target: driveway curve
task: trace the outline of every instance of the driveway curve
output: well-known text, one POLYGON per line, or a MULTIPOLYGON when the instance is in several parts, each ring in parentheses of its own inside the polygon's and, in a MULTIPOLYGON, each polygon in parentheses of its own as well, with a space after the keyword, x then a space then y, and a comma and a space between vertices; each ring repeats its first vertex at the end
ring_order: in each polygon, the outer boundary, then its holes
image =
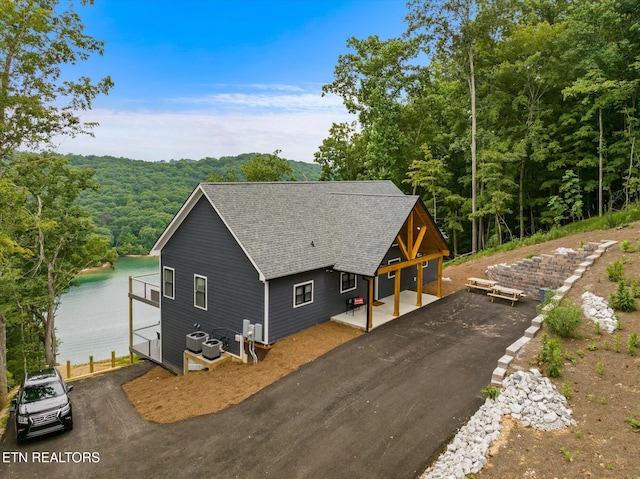
POLYGON ((273 384, 239 404, 218 413, 165 425, 147 422, 138 415, 120 386, 153 367, 145 362, 109 374, 74 383, 74 430, 16 446, 11 421, 0 445, 0 477, 55 478, 191 477, 196 478, 411 478, 418 477, 484 400, 480 391, 490 382, 491 374, 506 347, 523 335, 535 313, 536 303, 528 299, 512 308, 508 303, 492 303, 484 295, 460 291, 413 312, 338 347, 273 384))

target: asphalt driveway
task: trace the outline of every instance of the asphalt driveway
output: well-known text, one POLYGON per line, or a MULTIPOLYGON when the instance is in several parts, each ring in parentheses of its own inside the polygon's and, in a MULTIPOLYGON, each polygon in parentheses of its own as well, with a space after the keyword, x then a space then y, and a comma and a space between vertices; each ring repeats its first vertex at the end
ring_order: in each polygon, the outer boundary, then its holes
POLYGON ((536 302, 529 300, 512 307, 507 303, 491 303, 484 295, 461 291, 400 318, 335 349, 237 405, 217 413, 167 425, 146 422, 138 416, 120 386, 153 367, 145 362, 113 373, 74 383, 74 430, 16 446, 12 422, 0 444, 0 478, 121 478, 125 477, 260 478, 414 478, 420 474, 484 400, 480 392, 490 381, 491 374, 505 348, 522 335, 535 315, 536 302))

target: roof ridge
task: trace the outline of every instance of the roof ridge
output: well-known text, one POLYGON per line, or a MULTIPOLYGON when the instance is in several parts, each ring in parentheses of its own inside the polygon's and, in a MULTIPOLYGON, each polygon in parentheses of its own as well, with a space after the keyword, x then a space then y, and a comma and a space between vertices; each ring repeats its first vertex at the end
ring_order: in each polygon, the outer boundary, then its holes
POLYGON ((335 195, 356 196, 360 196, 383 197, 395 197, 414 198, 419 197, 416 195, 406 195, 401 192, 392 194, 393 193, 369 193, 347 192, 329 192, 330 195, 335 195))

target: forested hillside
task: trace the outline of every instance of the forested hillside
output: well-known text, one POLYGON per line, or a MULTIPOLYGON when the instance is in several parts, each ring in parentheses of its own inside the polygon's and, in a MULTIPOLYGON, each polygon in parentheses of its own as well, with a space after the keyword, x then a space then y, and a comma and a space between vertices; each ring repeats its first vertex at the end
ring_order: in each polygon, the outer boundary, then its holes
POLYGON ((348 52, 338 57, 333 81, 323 87, 323 92, 339 95, 348 111, 356 116, 355 122, 334 124, 315 157, 323 169, 323 179, 390 179, 410 192, 415 187, 450 238, 453 251, 480 250, 515 236, 528 236, 540 230, 626 207, 640 198, 640 160, 638 99, 640 92, 640 0, 449 0, 435 1, 415 0, 408 2, 405 36, 383 40, 377 36, 348 39, 348 52))
MULTIPOLYGON (((122 158, 70 155, 72 165, 78 167, 88 167, 95 170, 94 178, 101 187, 96 191, 85 191, 78 202, 87 208, 91 211, 99 235, 108 239, 111 245, 116 247, 119 254, 146 254, 198 183, 206 181, 212 173, 224 178, 232 173, 239 180, 243 179, 241 167, 257 155, 252 153, 234 157, 206 158, 196 161, 183 159, 169 162, 147 162, 122 158)), ((320 173, 320 166, 313 164, 289 161, 296 180, 317 180, 320 173)))

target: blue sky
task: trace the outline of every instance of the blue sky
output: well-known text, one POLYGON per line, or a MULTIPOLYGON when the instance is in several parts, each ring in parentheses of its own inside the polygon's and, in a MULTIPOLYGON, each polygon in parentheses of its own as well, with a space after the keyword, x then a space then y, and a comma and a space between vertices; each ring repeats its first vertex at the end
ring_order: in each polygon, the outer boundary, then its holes
POLYGON ((232 156, 248 152, 270 153, 279 148, 286 159, 312 162, 314 153, 327 135, 332 123, 349 119, 339 97, 321 96, 321 85, 331 82, 338 56, 348 52, 346 42, 349 37, 365 38, 371 35, 387 38, 400 36, 404 30, 405 0, 95 0, 94 6, 78 7, 87 34, 105 42, 105 54, 81 63, 72 70, 76 76, 85 75, 95 80, 109 74, 116 85, 108 95, 97 98, 91 111, 82 113, 83 120, 99 122, 94 138, 83 135, 75 139, 60 138, 58 152, 118 156, 151 161, 190 158, 232 156))

